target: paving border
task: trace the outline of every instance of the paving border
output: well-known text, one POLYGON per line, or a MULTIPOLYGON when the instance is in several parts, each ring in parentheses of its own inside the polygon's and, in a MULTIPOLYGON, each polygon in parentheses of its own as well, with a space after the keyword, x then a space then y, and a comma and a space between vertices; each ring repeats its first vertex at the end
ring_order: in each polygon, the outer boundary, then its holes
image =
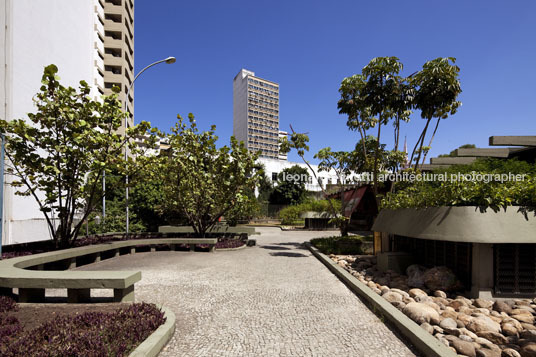
POLYGON ((348 272, 337 264, 331 259, 309 243, 308 241, 304 243, 314 256, 320 261, 342 281, 347 285, 349 289, 369 304, 372 308, 373 312, 388 320, 398 331, 412 343, 415 348, 425 356, 430 357, 456 357, 457 355, 450 349, 423 329, 408 317, 348 272))
POLYGON ((169 309, 163 306, 161 308, 166 318, 166 322, 160 326, 133 351, 129 355, 129 357, 152 357, 157 356, 165 345, 166 345, 173 335, 176 327, 176 318, 174 313, 169 309))

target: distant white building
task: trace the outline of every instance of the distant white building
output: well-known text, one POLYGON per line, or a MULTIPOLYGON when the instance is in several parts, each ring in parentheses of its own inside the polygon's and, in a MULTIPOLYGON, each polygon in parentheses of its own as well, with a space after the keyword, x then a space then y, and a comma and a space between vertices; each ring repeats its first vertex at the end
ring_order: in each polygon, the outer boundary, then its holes
MULTIPOLYGON (((285 160, 263 158, 259 158, 257 162, 263 165, 265 169, 265 173, 274 184, 277 180, 278 174, 282 172, 283 170, 296 165, 306 169, 309 173, 311 177, 310 183, 306 183, 305 186, 306 190, 318 192, 322 190, 308 166, 304 163, 292 162, 285 160)), ((311 165, 311 166, 315 173, 319 178, 324 188, 328 185, 332 185, 339 183, 336 173, 332 170, 328 172, 324 171, 319 172, 317 165, 311 165)))

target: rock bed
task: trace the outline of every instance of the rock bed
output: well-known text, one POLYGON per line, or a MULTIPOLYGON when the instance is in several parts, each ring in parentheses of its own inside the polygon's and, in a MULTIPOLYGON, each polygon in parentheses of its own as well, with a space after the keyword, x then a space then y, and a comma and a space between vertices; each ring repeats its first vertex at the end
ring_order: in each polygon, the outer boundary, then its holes
MULTIPOLYGON (((371 256, 337 255, 330 255, 330 258, 375 292, 380 295, 460 356, 481 357, 536 357, 536 326, 534 325, 536 312, 536 299, 513 299, 493 302, 483 299, 469 299, 461 295, 449 294, 442 290, 430 289, 437 288, 432 282, 418 284, 421 288, 414 287, 416 279, 392 271, 380 272, 376 267, 376 258, 371 256)), ((452 288, 459 282, 452 282, 452 288)))

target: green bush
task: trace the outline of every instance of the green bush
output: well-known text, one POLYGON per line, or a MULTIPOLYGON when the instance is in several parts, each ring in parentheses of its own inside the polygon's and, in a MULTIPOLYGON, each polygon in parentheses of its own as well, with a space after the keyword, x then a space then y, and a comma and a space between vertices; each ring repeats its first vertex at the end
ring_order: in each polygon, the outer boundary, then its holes
POLYGON ((513 205, 536 208, 536 166, 522 161, 514 160, 483 159, 468 165, 456 165, 446 169, 436 170, 431 174, 446 174, 447 179, 456 174, 493 175, 509 174, 518 175, 526 175, 524 181, 508 181, 502 182, 495 180, 489 182, 479 181, 421 181, 399 185, 399 190, 395 193, 389 193, 382 201, 382 208, 394 209, 405 208, 420 208, 444 206, 478 206, 495 210, 513 205))
POLYGON ((281 223, 285 225, 289 225, 296 221, 300 218, 299 216, 301 212, 300 207, 300 205, 296 205, 292 206, 289 206, 285 208, 282 209, 279 213, 279 218, 281 219, 281 223))
MULTIPOLYGON (((279 213, 279 218, 281 219, 281 223, 285 225, 289 225, 296 221, 300 220, 300 214, 310 211, 317 212, 331 212, 331 208, 328 200, 311 200, 297 205, 293 205, 283 208, 279 213)), ((340 201, 332 200, 332 203, 335 209, 339 212, 341 207, 340 201)))
POLYGON ((362 245, 363 236, 335 236, 333 237, 319 238, 311 239, 310 243, 322 252, 322 253, 327 254, 344 255, 348 254, 353 255, 363 254, 362 245))

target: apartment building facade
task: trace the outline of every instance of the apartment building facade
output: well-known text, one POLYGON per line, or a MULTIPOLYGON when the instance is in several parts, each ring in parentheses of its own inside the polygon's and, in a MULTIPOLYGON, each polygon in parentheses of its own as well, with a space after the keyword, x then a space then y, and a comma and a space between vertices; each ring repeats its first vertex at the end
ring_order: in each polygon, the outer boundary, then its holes
MULTIPOLYGON (((100 0, 103 6, 104 18, 103 24, 104 30, 104 95, 110 95, 114 86, 120 87, 120 92, 119 97, 124 105, 126 100, 129 114, 129 126, 133 126, 134 100, 134 95, 133 88, 128 94, 128 98, 126 98, 127 92, 134 78, 134 0, 100 0)), ((120 132, 124 132, 124 128, 121 128, 120 132)))
POLYGON ((260 158, 275 159, 279 159, 279 84, 256 76, 254 72, 244 69, 242 69, 235 77, 233 81, 233 134, 239 141, 243 141, 248 149, 255 152, 260 151, 260 158))
MULTIPOLYGON (((0 0, 0 117, 8 119, 27 118, 27 113, 36 112, 32 98, 39 90, 44 67, 53 63, 58 67, 62 85, 78 87, 80 79, 86 81, 92 87, 90 95, 94 100, 99 100, 101 95, 111 93, 111 83, 120 84, 122 100, 132 79, 133 63, 133 0, 0 0), (121 57, 113 56, 110 52, 121 48, 121 57), (112 18, 118 19, 117 15, 121 15, 121 23, 114 22, 112 18)), ((10 184, 13 178, 6 174, 3 200, 4 208, 2 240, 4 244, 9 244, 49 239, 50 232, 42 214, 33 198, 17 196, 10 184)), ((129 104, 129 111, 133 113, 133 98, 129 104)))

